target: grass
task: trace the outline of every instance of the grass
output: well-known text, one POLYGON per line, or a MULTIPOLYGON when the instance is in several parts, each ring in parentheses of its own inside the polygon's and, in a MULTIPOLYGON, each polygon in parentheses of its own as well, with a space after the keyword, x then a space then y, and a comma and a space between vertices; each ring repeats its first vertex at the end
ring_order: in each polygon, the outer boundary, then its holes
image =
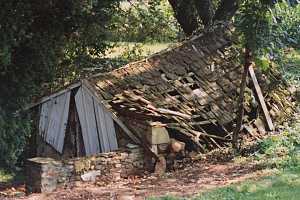
MULTIPOLYGON (((283 170, 278 172, 272 176, 262 178, 262 179, 254 181, 247 181, 240 184, 235 184, 230 186, 217 189, 206 192, 198 195, 190 200, 288 200, 300 200, 300 166, 297 168, 287 170, 283 170)), ((152 200, 183 200, 183 198, 179 198, 173 197, 167 196, 169 197, 155 198, 150 199, 152 200)))
MULTIPOLYGON (((297 118, 296 122, 288 126, 285 131, 278 135, 273 135, 259 142, 260 151, 253 155, 252 158, 257 159, 262 164, 267 167, 275 167, 275 171, 271 176, 260 178, 256 180, 251 180, 221 188, 215 189, 199 194, 190 200, 288 200, 296 200, 300 199, 300 119, 297 118)), ((182 200, 182 198, 170 197, 164 197, 160 198, 153 198, 150 200, 182 200)))
POLYGON ((286 53, 284 59, 284 65, 285 77, 289 80, 293 80, 297 83, 300 83, 300 49, 289 49, 286 53))
POLYGON ((239 185, 235 185, 223 188, 217 189, 213 191, 202 194, 195 198, 195 200, 215 200, 219 199, 226 200, 272 200, 287 200, 285 199, 294 200, 298 200, 300 196, 300 168, 297 169, 281 171, 279 174, 273 175, 275 176, 266 177, 258 181, 251 181, 245 182, 239 185))

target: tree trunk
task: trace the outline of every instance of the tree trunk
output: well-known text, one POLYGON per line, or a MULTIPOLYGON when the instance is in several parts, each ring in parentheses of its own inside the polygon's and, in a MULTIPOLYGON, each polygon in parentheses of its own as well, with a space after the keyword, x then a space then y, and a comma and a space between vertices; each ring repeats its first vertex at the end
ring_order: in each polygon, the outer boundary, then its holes
POLYGON ((220 4, 219 4, 218 8, 215 13, 214 19, 212 20, 217 21, 227 21, 231 19, 234 15, 238 8, 239 7, 238 0, 221 0, 220 4))
POLYGON ((249 67, 251 64, 251 53, 249 49, 250 48, 246 48, 245 53, 245 60, 244 69, 241 82, 240 91, 238 102, 238 109, 236 126, 233 133, 232 144, 234 149, 238 149, 238 141, 239 133, 240 133, 243 121, 244 111, 244 94, 246 86, 247 79, 249 68, 249 67))
POLYGON ((184 32, 187 36, 190 36, 198 27, 197 15, 197 11, 194 5, 194 4, 193 0, 168 0, 173 9, 174 13, 174 15, 184 32))
POLYGON ((211 0, 194 0, 194 3, 197 10, 199 16, 201 20, 205 27, 206 27, 212 24, 213 16, 214 14, 212 2, 211 0))

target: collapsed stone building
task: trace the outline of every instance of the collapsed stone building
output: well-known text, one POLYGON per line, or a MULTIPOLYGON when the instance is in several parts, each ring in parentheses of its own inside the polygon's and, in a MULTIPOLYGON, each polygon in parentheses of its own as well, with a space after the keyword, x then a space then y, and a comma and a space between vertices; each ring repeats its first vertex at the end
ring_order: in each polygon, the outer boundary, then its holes
MULTIPOLYGON (((186 145, 184 151, 206 152, 211 149, 229 146, 235 125, 240 83, 243 69, 239 60, 241 53, 232 44, 232 32, 228 27, 219 26, 214 29, 204 33, 180 44, 175 47, 153 55, 143 60, 129 64, 110 72, 97 74, 74 83, 53 94, 44 97, 30 107, 35 112, 36 130, 36 136, 32 142, 35 149, 34 156, 54 158, 60 164, 52 165, 64 170, 58 173, 60 178, 70 179, 73 172, 80 173, 84 171, 99 169, 102 175, 109 174, 128 175, 138 169, 142 171, 145 167, 145 157, 156 158, 160 155, 166 155, 170 149, 170 141, 174 140, 182 142, 186 145)), ((258 82, 248 77, 245 98, 245 114, 243 132, 255 139, 265 135, 269 129, 273 129, 267 121, 271 119, 275 126, 283 121, 293 113, 294 104, 291 95, 279 79, 281 74, 273 70, 262 73, 259 69, 255 69, 258 82), (270 116, 266 119, 255 88, 259 83, 265 101, 265 105, 270 116)), ((44 164, 45 160, 40 162, 35 157, 30 163, 44 164)), ((31 170, 28 176, 32 176, 37 170, 31 170)))

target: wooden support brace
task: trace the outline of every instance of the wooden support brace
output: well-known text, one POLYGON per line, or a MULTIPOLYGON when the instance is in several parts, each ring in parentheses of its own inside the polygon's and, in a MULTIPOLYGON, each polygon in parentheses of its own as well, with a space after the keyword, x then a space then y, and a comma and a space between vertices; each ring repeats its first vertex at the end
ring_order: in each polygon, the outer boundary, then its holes
POLYGON ((249 70, 250 76, 254 85, 256 93, 258 97, 259 103, 262 109, 264 116, 265 119, 267 123, 267 126, 270 131, 274 130, 274 126, 268 110, 265 102, 264 99, 262 92, 257 80, 252 64, 249 68, 249 70))

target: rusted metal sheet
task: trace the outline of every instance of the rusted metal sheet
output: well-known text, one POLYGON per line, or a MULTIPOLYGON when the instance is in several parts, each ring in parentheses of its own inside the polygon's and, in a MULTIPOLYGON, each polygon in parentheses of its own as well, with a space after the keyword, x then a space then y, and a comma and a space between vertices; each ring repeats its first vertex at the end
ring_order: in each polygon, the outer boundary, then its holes
POLYGON ((75 96, 75 101, 81 126, 83 139, 86 153, 86 155, 90 155, 95 154, 101 152, 101 150, 98 135, 97 125, 95 117, 94 105, 94 101, 93 96, 90 95, 84 88, 80 87, 75 96))
POLYGON ((66 128, 67 124, 69 111, 70 95, 70 91, 68 91, 54 98, 53 98, 46 102, 42 104, 41 108, 40 117, 39 128, 39 132, 43 139, 52 146, 59 152, 62 153, 63 149, 65 133, 66 128))

